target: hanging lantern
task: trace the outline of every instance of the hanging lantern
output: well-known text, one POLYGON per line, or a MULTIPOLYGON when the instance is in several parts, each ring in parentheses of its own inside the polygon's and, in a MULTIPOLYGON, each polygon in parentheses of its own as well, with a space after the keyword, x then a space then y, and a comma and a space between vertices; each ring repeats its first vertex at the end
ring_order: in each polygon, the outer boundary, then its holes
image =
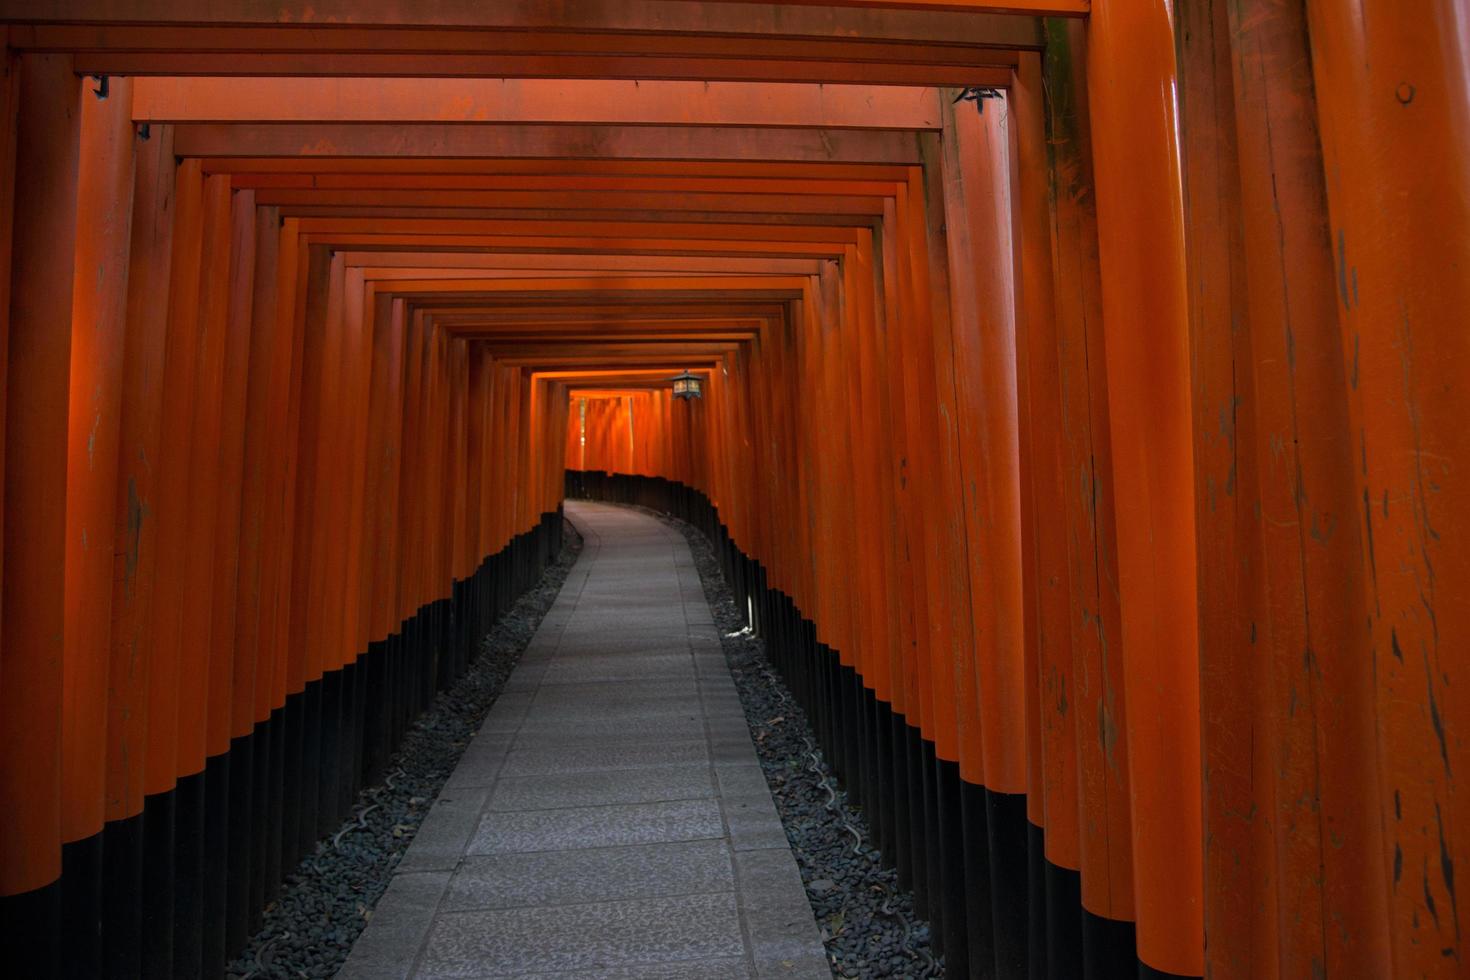
POLYGON ((674 397, 684 399, 696 399, 702 397, 702 386, 700 378, 686 370, 672 378, 674 397))

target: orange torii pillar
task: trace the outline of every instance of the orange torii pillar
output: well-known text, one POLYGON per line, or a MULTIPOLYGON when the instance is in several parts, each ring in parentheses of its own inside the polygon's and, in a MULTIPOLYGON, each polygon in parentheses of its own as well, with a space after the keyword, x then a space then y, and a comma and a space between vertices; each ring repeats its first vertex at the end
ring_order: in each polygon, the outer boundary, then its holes
POLYGON ((126 86, 118 99, 99 101, 86 91, 64 55, 11 57, 4 86, 5 270, 8 346, 6 353, 4 573, 0 628, 0 805, 10 827, 0 848, 1 941, 21 974, 46 975, 54 967, 61 927, 76 933, 77 955, 84 968, 100 968, 104 816, 112 531, 121 391, 132 164, 131 125, 126 86))
POLYGON ((25 975, 169 976, 219 972, 304 849, 338 821, 414 715, 465 667, 484 633, 560 547, 559 475, 542 462, 565 428, 564 410, 515 368, 471 376, 469 346, 434 327, 406 335, 404 301, 377 303, 367 283, 321 249, 302 248, 299 223, 173 152, 171 126, 134 129, 124 79, 93 91, 62 59, 27 55, 5 76, 16 167, 7 268, 6 541, 0 661, 0 797, 8 827, 0 857, 0 926, 9 963, 25 975), (368 449, 412 445, 413 463, 368 449), (408 347, 413 352, 412 402, 405 398, 408 347), (470 511, 499 521, 490 535, 470 511))

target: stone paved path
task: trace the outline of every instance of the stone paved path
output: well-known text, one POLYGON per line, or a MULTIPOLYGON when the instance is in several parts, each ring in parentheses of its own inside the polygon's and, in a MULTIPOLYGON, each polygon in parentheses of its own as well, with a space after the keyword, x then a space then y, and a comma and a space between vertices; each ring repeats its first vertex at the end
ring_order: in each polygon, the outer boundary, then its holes
POLYGON ((339 977, 348 978, 598 978, 602 980, 725 980, 742 977, 829 978, 822 945, 795 864, 765 783, 689 550, 681 535, 640 512, 596 503, 568 502, 566 512, 586 538, 584 550, 502 694, 426 819, 339 977))

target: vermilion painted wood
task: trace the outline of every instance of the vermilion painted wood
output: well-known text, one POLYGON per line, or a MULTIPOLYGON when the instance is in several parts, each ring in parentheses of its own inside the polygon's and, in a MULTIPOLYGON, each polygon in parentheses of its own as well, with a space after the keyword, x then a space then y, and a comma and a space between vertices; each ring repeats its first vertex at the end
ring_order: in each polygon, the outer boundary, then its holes
MULTIPOLYGON (((1360 868, 1361 882, 1387 903, 1392 971, 1400 975, 1451 976, 1464 970, 1468 910, 1457 897, 1452 865, 1467 849, 1470 808, 1453 781, 1470 768, 1465 733, 1470 727, 1463 650, 1470 620, 1463 597, 1470 572, 1463 546, 1470 511, 1462 466, 1468 438, 1463 423, 1467 241, 1459 231, 1470 205, 1464 161, 1470 142, 1470 79, 1463 52, 1464 10, 1441 0, 1411 11, 1376 2, 1351 10, 1309 1, 1306 11, 1337 286, 1336 292, 1355 471, 1354 497, 1361 502, 1363 594, 1357 617, 1367 630, 1373 660, 1342 665, 1332 676, 1353 707, 1322 722, 1316 745, 1334 760, 1326 790, 1366 790, 1369 813, 1354 813, 1323 793, 1335 816, 1381 835, 1360 868), (1365 742, 1347 712, 1372 704, 1371 739, 1365 742)), ((1349 961, 1362 948, 1343 943, 1327 949, 1328 964, 1349 961)))
POLYGON ((384 330, 375 332, 374 359, 374 387, 382 389, 384 397, 384 437, 377 447, 381 455, 378 457, 381 507, 377 510, 376 561, 378 572, 374 585, 374 612, 372 636, 374 641, 386 639, 398 627, 397 561, 399 553, 398 533, 401 474, 403 463, 403 422, 407 352, 405 305, 402 300, 393 300, 384 330))
POLYGON ((5 569, 0 627, 4 680, 0 685, 0 806, 11 818, 11 829, 0 846, 0 895, 15 895, 55 882, 60 870, 61 732, 64 608, 65 497, 71 336, 64 326, 71 323, 82 90, 62 56, 30 56, 9 61, 19 93, 12 95, 16 176, 11 250, 5 420, 5 569))
POLYGON ((134 173, 132 130, 122 110, 128 86, 122 83, 118 102, 82 99, 75 203, 77 227, 73 265, 70 367, 68 390, 65 514, 65 621, 62 659, 61 756, 62 801, 61 834, 63 842, 85 839, 101 831, 104 818, 113 561, 106 545, 115 526, 121 404, 124 386, 128 267, 134 173))
POLYGON ((239 543, 239 567, 236 574, 235 648, 237 657, 234 690, 235 717, 232 734, 246 735, 254 725, 267 719, 273 707, 270 696, 274 652, 264 647, 261 640, 270 634, 264 624, 269 597, 266 590, 267 542, 270 508, 267 477, 273 458, 280 452, 279 434, 271 431, 270 420, 279 396, 271 387, 279 381, 275 367, 283 351, 289 354, 290 344, 277 343, 277 289, 280 259, 278 213, 270 208, 258 208, 254 215, 256 252, 253 263, 249 363, 247 378, 243 452, 242 456, 239 543))
POLYGON ((921 555, 922 539, 919 534, 922 525, 915 510, 913 476, 909 454, 910 441, 908 420, 909 402, 904 381, 904 365, 901 322, 899 318, 900 292, 897 277, 900 264, 895 229, 897 208, 886 208, 881 233, 873 238, 881 260, 882 318, 884 324, 886 381, 890 396, 892 453, 890 457, 894 502, 900 517, 898 535, 902 545, 898 558, 901 582, 900 605, 901 677, 895 678, 895 710, 902 713, 907 724, 917 730, 923 727, 925 714, 919 688, 917 651, 927 638, 927 618, 918 598, 924 595, 925 579, 921 555))
POLYGON ((348 334, 357 332, 357 324, 348 325, 346 269, 339 255, 331 254, 323 329, 319 414, 316 433, 316 475, 311 511, 311 562, 306 611, 306 679, 308 683, 339 667, 334 622, 340 622, 340 603, 336 600, 340 571, 342 524, 340 517, 347 475, 344 402, 350 345, 348 334))
MULTIPOLYGON (((19 57, 7 46, 3 59, 4 74, 0 78, 0 323, 5 327, 0 332, 0 352, 7 355, 5 362, 8 366, 8 347, 11 288, 10 272, 13 256, 13 233, 16 180, 16 145, 19 96, 19 57)), ((3 591, 4 569, 3 553, 0 553, 0 624, 3 624, 3 591)), ((6 371, 0 370, 0 417, 5 403, 6 371)), ((5 453, 4 440, 0 438, 0 479, 3 479, 5 453)), ((11 30, 8 26, 0 30, 8 43, 11 30)), ((4 514, 0 508, 0 534, 3 534, 4 514)), ((0 490, 0 501, 4 491, 0 490)), ((4 627, 0 626, 0 637, 4 627)))
MULTIPOLYGON (((215 660, 209 641, 214 610, 212 590, 220 492, 220 431, 229 306, 230 234, 230 189, 228 176, 204 177, 201 249, 198 259, 197 307, 180 321, 180 327, 193 333, 195 349, 194 392, 191 406, 189 495, 185 513, 184 554, 178 568, 183 581, 181 590, 178 761, 179 777, 202 773, 213 740, 222 752, 228 743, 229 683, 231 664, 215 660)), ((219 651, 221 658, 232 655, 232 647, 219 651)))
POLYGON ((192 418, 198 343, 192 319, 198 308, 200 259, 203 228, 203 182, 197 163, 185 162, 176 169, 175 218, 167 311, 168 321, 162 389, 163 434, 159 448, 156 508, 158 526, 152 660, 149 678, 148 760, 145 769, 145 793, 151 795, 172 790, 179 772, 181 657, 180 637, 188 527, 188 505, 191 474, 192 434, 190 426, 177 421, 192 418))
POLYGON ((414 123, 487 123, 742 126, 920 130, 938 128, 938 99, 935 89, 923 87, 814 86, 790 83, 601 80, 361 78, 350 88, 320 85, 309 79, 257 78, 245 89, 227 79, 148 77, 135 79, 132 104, 134 120, 160 122, 414 123))
MULTIPOLYGON (((1252 62, 1255 56, 1235 52, 1226 9, 1209 12, 1198 9, 1175 21, 1180 53, 1180 110, 1184 133, 1186 244, 1189 273, 1195 443, 1196 517, 1199 548, 1202 765, 1211 773, 1205 789, 1203 814, 1205 895, 1206 969, 1227 975, 1278 976, 1289 953, 1279 944, 1282 908, 1272 877, 1260 872, 1275 868, 1275 822, 1254 815, 1275 811, 1274 779, 1257 778, 1274 770, 1272 721, 1260 710, 1267 707, 1264 663, 1255 646, 1268 617, 1264 601, 1257 417, 1252 330, 1239 329, 1246 313, 1246 260, 1241 231, 1241 190, 1233 84, 1236 61, 1252 62)), ((1291 934, 1308 940, 1318 933, 1318 918, 1291 934)), ((1263 18, 1256 23, 1271 33, 1285 26, 1263 18)), ((1265 121, 1261 116, 1244 124, 1251 129, 1265 121)))
POLYGON ((1086 71, 1089 57, 1086 34, 1078 24, 1052 28, 1044 71, 1049 100, 1048 133, 1056 191, 1052 196, 1053 246, 1059 365, 1067 471, 1065 515, 1072 589, 1070 617, 1074 666, 1073 711, 1079 782, 1079 856, 1083 907, 1094 914, 1112 920, 1132 920, 1134 907, 1130 805, 1127 704, 1122 678, 1121 633, 1108 390, 1098 256, 1097 223, 1086 71))
POLYGON ((1069 613, 1073 585, 1069 568, 1065 521, 1057 519, 1067 508, 1065 422, 1061 402, 1054 279, 1042 68, 1040 56, 1022 57, 1009 96, 1017 193, 1012 202, 1017 232, 1018 352, 1021 422, 1028 430, 1019 458, 1029 484, 1029 497, 1023 497, 1022 546, 1030 551, 1032 574, 1023 577, 1028 611, 1027 648, 1035 650, 1035 669, 1027 679, 1028 752, 1031 771, 1028 780, 1028 817, 1046 830, 1046 856, 1055 866, 1074 871, 1079 868, 1078 841, 1079 804, 1073 695, 1075 684, 1069 613))
MULTIPOLYGON (((286 408, 281 428, 283 449, 279 472, 279 507, 277 519, 280 538, 275 586, 275 647, 279 652, 273 692, 274 704, 285 704, 285 698, 304 689, 303 666, 299 648, 291 643, 294 620, 300 613, 294 608, 297 585, 295 579, 298 527, 297 517, 299 482, 303 468, 311 458, 305 454, 300 437, 307 385, 305 375, 307 344, 306 325, 310 274, 313 266, 312 250, 298 246, 299 225, 287 218, 282 225, 280 270, 283 278, 277 301, 279 328, 290 344, 282 344, 282 365, 290 366, 285 375, 287 396, 279 403, 286 408)), ((325 270, 318 254, 315 266, 319 273, 325 270)))
POLYGON ((1088 63, 1095 158, 1099 237, 1120 583, 1124 674, 1128 703, 1134 875, 1139 957, 1149 966, 1175 973, 1199 975, 1203 968, 1201 825, 1198 738, 1198 635, 1188 331, 1176 107, 1169 93, 1177 83, 1170 6, 1146 1, 1131 5, 1104 5, 1089 21, 1091 44, 1088 63))
POLYGON ((350 124, 277 122, 252 124, 194 123, 180 126, 175 140, 180 152, 191 156, 235 158, 258 155, 266 157, 439 158, 570 158, 578 160, 628 159, 780 162, 899 165, 917 162, 914 145, 907 133, 834 129, 800 130, 748 127, 556 125, 504 125, 487 127, 440 123, 394 124, 354 123, 350 124))
MULTIPOLYGON (((747 58, 710 60, 697 57, 660 57, 605 55, 568 56, 551 54, 485 56, 480 54, 283 53, 113 52, 84 52, 74 56, 80 70, 88 73, 139 76, 314 77, 359 76, 424 77, 563 78, 568 77, 745 82, 887 85, 908 87, 930 85, 1001 86, 1009 80, 1008 68, 991 64, 923 65, 802 60, 798 61, 747 58)), ((975 56, 986 61, 1004 62, 1011 52, 978 49, 975 56)))
MULTIPOLYGON (((685 33, 600 33, 544 27, 535 31, 470 31, 427 28, 405 31, 337 24, 329 31, 268 27, 63 24, 55 22, 11 25, 10 44, 19 51, 71 51, 78 71, 93 67, 95 58, 147 55, 159 59, 151 74, 196 74, 155 70, 170 63, 168 56, 193 59, 205 53, 221 59, 216 67, 200 74, 258 73, 277 56, 318 56, 329 65, 342 63, 333 55, 358 55, 361 74, 374 74, 373 63, 427 64, 429 57, 444 58, 451 66, 462 67, 477 55, 482 59, 478 69, 470 72, 434 70, 389 73, 407 76, 446 74, 517 76, 513 66, 530 62, 599 65, 620 60, 652 66, 661 61, 703 59, 707 69, 700 79, 716 77, 720 72, 779 58, 800 72, 800 62, 839 65, 854 73, 867 65, 914 72, 965 66, 1013 67, 1019 52, 1011 46, 990 46, 965 37, 917 41, 853 35, 837 38, 770 36, 755 39, 685 33)), ((1035 22, 996 18, 991 21, 1036 37, 1035 22)), ((286 74, 324 74, 320 68, 286 74)), ((619 77, 591 71, 581 77, 619 77)), ((975 18, 965 18, 960 25, 975 27, 975 18)), ((877 83, 871 79, 855 78, 851 81, 877 83)), ((1025 40, 1019 32, 1011 40, 1025 40)))
POLYGON ((0 776, 26 855, 4 864, 50 882, 60 841, 135 809, 265 719, 307 681, 351 663, 557 507, 567 463, 668 477, 705 491, 735 543, 815 624, 817 637, 973 783, 1025 800, 1057 869, 1077 869, 1086 911, 1139 924, 1138 954, 1156 969, 1270 976, 1323 970, 1436 975, 1458 968, 1455 771, 1466 709, 1454 686, 1456 565, 1459 353, 1455 210, 1463 200, 1467 78, 1447 41, 1463 33, 1444 2, 1425 14, 1112 5, 1068 22, 933 4, 515 3, 472 9, 365 3, 217 5, 204 12, 134 1, 26 8, 30 22, 4 28, 12 50, 55 53, 53 103, 78 71, 203 71, 216 79, 138 79, 144 115, 192 120, 128 138, 141 177, 98 196, 66 169, 68 114, 32 112, 7 79, 21 193, 0 229, 16 235, 8 380, 6 563, 0 676, 8 749, 41 764, 0 776), (141 204, 126 240, 136 275, 108 291, 68 291, 130 188, 141 204), (98 554, 65 530, 108 507, 119 560, 91 602, 98 554), (119 357, 93 356, 87 306, 127 296, 119 357), (1008 99, 958 104, 932 86, 993 80, 1008 99), (706 374, 705 398, 676 404, 662 383, 681 367, 706 374), (118 407, 95 443, 80 405, 96 394, 118 407), (419 70, 436 78, 372 78, 344 87, 306 77, 348 71, 357 76, 419 70), (35 328, 65 293, 67 338, 35 328), (42 622, 62 622, 60 660, 44 657, 42 622), (601 404, 588 458, 577 404, 601 404), (90 473, 116 431, 118 474, 90 473), (445 98, 530 92, 525 105, 445 98))
POLYGON ((260 678, 262 698, 257 699, 257 714, 282 705, 289 688, 288 649, 294 496, 291 489, 295 478, 302 340, 296 313, 302 292, 296 285, 307 253, 297 247, 298 233, 294 219, 284 220, 278 239, 273 338, 267 390, 273 396, 269 403, 266 434, 273 451, 268 454, 265 469, 266 515, 264 519, 261 580, 260 643, 269 644, 271 671, 260 678))
POLYGON ((300 256, 309 277, 299 284, 296 317, 302 336, 299 407, 296 435, 297 455, 293 502, 293 546, 289 590, 288 694, 295 694, 320 675, 319 663, 314 664, 307 633, 315 610, 312 603, 313 564, 321 559, 318 541, 321 529, 316 520, 317 487, 322 459, 326 373, 334 332, 329 329, 328 308, 332 261, 323 247, 312 247, 300 256))
MULTIPOLYGON (((370 43, 357 38, 358 48, 406 43, 402 35, 434 28, 482 31, 511 32, 550 30, 582 34, 633 35, 632 51, 646 35, 707 35, 722 38, 726 46, 773 38, 820 39, 880 38, 923 43, 1037 45, 1042 38, 1035 18, 986 15, 987 10, 1027 9, 1028 2, 986 5, 966 12, 929 10, 847 11, 836 17, 832 12, 785 5, 714 2, 671 4, 638 0, 612 8, 587 1, 548 8, 536 3, 507 3, 488 9, 428 4, 409 11, 388 0, 335 0, 327 4, 289 0, 263 6, 238 0, 201 10, 180 9, 162 0, 143 0, 122 4, 94 0, 87 4, 50 2, 21 4, 19 11, 0 6, 2 19, 97 25, 151 24, 171 29, 189 25, 272 28, 282 37, 297 35, 294 45, 303 46, 302 28, 366 27, 370 43)), ((1060 6, 1029 8, 1078 14, 1078 4, 1064 1, 1060 6)), ((255 37, 249 49, 255 50, 263 39, 255 37)), ((460 47, 468 42, 460 38, 452 43, 460 47)))
MULTIPOLYGON (((939 442, 927 254, 922 204, 914 198, 923 191, 912 176, 909 184, 897 197, 891 222, 897 296, 898 361, 903 380, 907 437, 905 457, 911 489, 911 542, 921 544, 915 558, 916 661, 914 675, 918 715, 915 724, 934 745, 935 754, 953 762, 958 759, 958 735, 953 711, 943 692, 951 682, 947 678, 941 683, 937 661, 949 648, 949 612, 940 601, 945 584, 940 577, 947 573, 945 545, 939 541, 940 529, 932 525, 928 516, 937 512, 942 480, 937 459, 939 442)), ((953 670, 945 659, 945 674, 953 670)))
POLYGON ((351 665, 366 648, 367 639, 361 623, 363 599, 363 569, 365 506, 368 459, 368 427, 371 410, 371 359, 377 306, 374 293, 364 282, 360 272, 349 268, 346 281, 344 320, 348 355, 344 358, 346 373, 342 406, 346 474, 345 511, 338 515, 343 524, 339 561, 345 593, 339 604, 340 611, 335 630, 339 664, 351 665))
POLYGON ((142 811, 148 743, 149 688, 153 653, 153 596, 157 579, 155 566, 158 525, 155 497, 158 487, 163 393, 160 381, 163 375, 168 310, 156 297, 168 295, 175 207, 175 178, 171 128, 159 127, 150 141, 136 151, 129 269, 123 387, 121 397, 110 641, 113 653, 108 673, 108 702, 106 819, 133 817, 142 811))
MULTIPOLYGON (((973 571, 966 557, 966 488, 974 493, 973 475, 966 473, 963 397, 964 372, 958 370, 962 346, 978 339, 967 325, 969 309, 955 310, 950 262, 958 261, 965 270, 966 254, 955 249, 968 243, 966 234, 944 218, 943 148, 938 139, 924 139, 925 168, 911 179, 909 200, 915 207, 916 233, 923 235, 925 269, 921 270, 920 287, 927 296, 930 321, 924 338, 936 412, 934 420, 935 512, 946 515, 941 521, 932 521, 943 559, 934 571, 943 585, 938 596, 943 612, 930 623, 939 622, 948 642, 935 648, 936 708, 946 729, 954 729, 946 746, 936 740, 936 754, 944 761, 959 764, 963 777, 984 785, 983 752, 984 695, 976 669, 976 657, 989 632, 998 640, 1003 628, 982 620, 972 595, 973 571)), ((999 546, 1008 537, 1004 522, 992 522, 989 535, 999 546)), ((1011 460, 998 458, 993 465, 1003 473, 1011 460)), ((1003 339, 1004 324, 986 324, 1003 339)))
POLYGON ((253 726, 255 649, 237 644, 239 606, 244 473, 256 273, 260 227, 252 191, 236 191, 232 197, 229 296, 223 375, 223 407, 219 439, 221 492, 216 527, 213 614, 210 633, 211 689, 226 685, 230 696, 210 718, 210 755, 226 751, 232 739, 249 734, 253 726), (228 666, 228 675, 215 679, 213 664, 228 666))

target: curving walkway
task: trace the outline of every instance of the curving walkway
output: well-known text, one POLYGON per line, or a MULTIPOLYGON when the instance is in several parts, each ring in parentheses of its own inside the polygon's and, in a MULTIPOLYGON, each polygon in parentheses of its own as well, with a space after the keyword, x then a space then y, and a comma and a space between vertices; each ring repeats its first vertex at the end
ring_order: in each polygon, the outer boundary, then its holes
POLYGON ((585 537, 585 549, 502 694, 412 844, 343 970, 344 979, 476 977, 722 980, 741 977, 830 977, 819 934, 756 756, 690 552, 679 534, 641 512, 599 503, 567 502, 566 513, 585 537))

